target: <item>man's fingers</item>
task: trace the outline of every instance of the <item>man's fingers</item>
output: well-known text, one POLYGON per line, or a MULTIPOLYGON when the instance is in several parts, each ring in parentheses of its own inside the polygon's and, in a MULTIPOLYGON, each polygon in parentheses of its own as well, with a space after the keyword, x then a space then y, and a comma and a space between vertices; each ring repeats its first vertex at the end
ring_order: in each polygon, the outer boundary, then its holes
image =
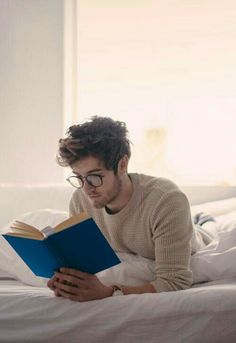
POLYGON ((58 271, 55 275, 57 278, 56 282, 57 281, 58 281, 68 285, 73 285, 79 287, 79 286, 83 286, 84 281, 81 279, 77 277, 71 275, 65 274, 63 274, 59 272, 58 271))
POLYGON ((67 299, 79 302, 84 301, 82 297, 81 296, 77 294, 77 295, 69 293, 60 289, 59 288, 58 293, 59 295, 57 296, 61 296, 67 299))
POLYGON ((70 285, 59 282, 55 282, 55 285, 58 292, 61 293, 61 291, 71 294, 76 295, 78 294, 79 288, 73 285, 70 285))
POLYGON ((53 290, 55 288, 54 283, 57 279, 55 275, 47 282, 47 286, 51 289, 53 290))
POLYGON ((87 273, 74 269, 70 268, 66 268, 62 267, 64 268, 60 268, 60 271, 61 273, 69 275, 74 276, 80 279, 85 279, 91 276, 92 274, 87 273))
POLYGON ((53 288, 53 283, 55 282, 51 279, 47 282, 47 286, 50 288, 53 288))
POLYGON ((58 289, 55 288, 54 291, 54 295, 57 297, 61 296, 61 295, 58 289))

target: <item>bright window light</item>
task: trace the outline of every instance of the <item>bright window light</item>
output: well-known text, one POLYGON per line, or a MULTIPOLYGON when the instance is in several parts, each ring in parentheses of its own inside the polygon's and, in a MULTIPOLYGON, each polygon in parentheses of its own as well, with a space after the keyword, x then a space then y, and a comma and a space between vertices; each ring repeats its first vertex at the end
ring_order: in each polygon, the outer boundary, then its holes
POLYGON ((167 0, 153 1, 115 1, 79 0, 77 4, 77 58, 78 76, 76 93, 77 97, 77 111, 76 122, 94 114, 112 117, 126 122, 130 132, 130 138, 133 143, 133 154, 130 164, 130 170, 170 178, 184 185, 189 184, 227 185, 236 183, 236 61, 236 2, 232 0, 178 1, 167 0))

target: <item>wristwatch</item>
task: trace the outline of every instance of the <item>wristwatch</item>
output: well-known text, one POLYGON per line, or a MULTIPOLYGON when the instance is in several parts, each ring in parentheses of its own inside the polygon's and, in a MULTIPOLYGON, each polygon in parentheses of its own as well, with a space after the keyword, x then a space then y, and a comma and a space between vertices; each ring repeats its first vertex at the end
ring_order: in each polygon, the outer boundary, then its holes
POLYGON ((123 290, 122 292, 122 287, 117 285, 113 285, 112 288, 113 286, 113 291, 112 296, 117 296, 124 295, 123 290))

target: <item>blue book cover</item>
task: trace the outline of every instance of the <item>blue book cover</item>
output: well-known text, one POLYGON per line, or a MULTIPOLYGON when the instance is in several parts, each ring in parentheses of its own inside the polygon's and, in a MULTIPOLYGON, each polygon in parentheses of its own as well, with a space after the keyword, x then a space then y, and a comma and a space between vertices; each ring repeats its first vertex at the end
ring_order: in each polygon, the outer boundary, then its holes
POLYGON ((55 231, 47 237, 40 239, 28 238, 24 233, 24 237, 12 233, 3 235, 7 241, 33 272, 37 276, 49 278, 53 276, 55 270, 57 270, 61 267, 65 267, 77 269, 92 274, 96 273, 111 267, 121 262, 95 222, 91 217, 63 228, 63 226, 74 221, 70 218, 62 223, 59 231, 55 231))

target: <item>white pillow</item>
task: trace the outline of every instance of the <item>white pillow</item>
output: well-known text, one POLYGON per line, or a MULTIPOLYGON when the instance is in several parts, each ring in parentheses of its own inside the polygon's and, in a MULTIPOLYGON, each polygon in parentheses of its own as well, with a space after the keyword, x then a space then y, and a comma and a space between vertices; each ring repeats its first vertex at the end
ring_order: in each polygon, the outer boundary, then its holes
POLYGON ((136 286, 144 284, 153 281, 155 278, 155 263, 153 260, 132 254, 126 253, 117 253, 117 254, 122 262, 115 266, 100 272, 96 274, 99 277, 100 281, 107 285, 122 284, 128 286, 136 286))
POLYGON ((224 215, 224 222, 222 221, 218 228, 218 238, 214 240, 208 245, 204 248, 199 251, 191 257, 191 268, 193 272, 194 282, 195 283, 210 281, 228 279, 226 278, 236 277, 236 211, 234 219, 233 219, 230 212, 228 215, 224 215))
MULTIPOLYGON (((193 284, 204 282, 227 279, 227 278, 236 277, 236 211, 234 211, 216 218, 218 230, 218 234, 214 240, 208 245, 191 256, 190 263, 191 269, 193 273, 193 284)), ((113 283, 128 285, 140 285, 154 280, 155 276, 155 262, 151 260, 135 255, 124 253, 118 253, 122 263, 114 267, 101 272, 97 274, 103 283, 110 285, 115 284, 113 283)), ((204 225, 205 230, 212 230, 211 226, 204 225)))
MULTIPOLYGON (((191 266, 193 273, 194 283, 223 279, 236 276, 236 221, 235 212, 232 212, 227 215, 220 217, 221 225, 219 232, 219 237, 206 247, 195 254, 191 257, 191 266)), ((154 272, 155 268, 155 262, 140 256, 124 253, 117 253, 123 263, 118 265, 97 274, 101 281, 108 285, 113 284, 140 285, 154 280, 155 276, 154 272)), ((47 279, 36 277, 0 234, 0 269, 12 275, 24 283, 36 286, 46 286, 47 279)), ((17 218, 42 229, 46 226, 54 226, 68 217, 67 212, 51 210, 52 209, 44 209, 33 212, 24 214, 17 218)))
POLYGON ((14 276, 13 276, 4 270, 0 269, 0 279, 10 279, 8 278, 12 279, 15 279, 14 276))
MULTIPOLYGON (((46 286, 48 279, 36 276, 18 255, 15 251, 0 234, 0 269, 6 272, 15 278, 19 280, 24 283, 34 286, 46 286)), ((41 209, 34 212, 25 213, 16 218, 14 218, 23 221, 40 229, 40 230, 47 226, 51 226, 53 227, 62 221, 68 218, 68 213, 63 211, 58 211, 50 209, 41 209)), ((5 232, 3 231, 10 226, 10 222, 9 224, 5 225, 1 232, 5 232)))

